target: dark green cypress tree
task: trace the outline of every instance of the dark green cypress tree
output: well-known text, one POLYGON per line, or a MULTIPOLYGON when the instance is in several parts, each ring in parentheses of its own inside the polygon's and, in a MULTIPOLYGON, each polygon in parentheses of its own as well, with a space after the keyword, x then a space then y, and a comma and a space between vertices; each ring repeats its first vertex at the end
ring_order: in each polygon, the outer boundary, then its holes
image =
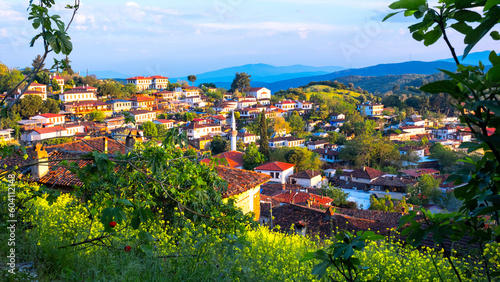
POLYGON ((260 125, 260 151, 266 158, 268 161, 270 158, 270 153, 268 140, 267 129, 267 125, 265 113, 265 110, 263 109, 261 114, 260 125))

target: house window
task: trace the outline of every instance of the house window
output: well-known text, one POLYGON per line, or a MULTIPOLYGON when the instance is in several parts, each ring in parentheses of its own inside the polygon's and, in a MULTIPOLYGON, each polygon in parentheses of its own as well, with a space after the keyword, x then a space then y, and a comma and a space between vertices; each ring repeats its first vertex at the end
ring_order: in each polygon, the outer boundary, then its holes
POLYGON ((272 178, 274 178, 274 172, 270 172, 271 179, 272 178))
POLYGON ((275 178, 280 178, 280 173, 276 172, 275 174, 275 178))

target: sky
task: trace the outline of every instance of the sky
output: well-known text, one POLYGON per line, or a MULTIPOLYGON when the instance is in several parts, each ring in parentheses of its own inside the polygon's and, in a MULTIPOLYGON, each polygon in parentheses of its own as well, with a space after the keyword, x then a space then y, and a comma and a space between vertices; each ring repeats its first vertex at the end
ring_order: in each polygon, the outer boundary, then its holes
MULTIPOLYGON (((407 29, 414 18, 395 17, 383 23, 382 18, 391 11, 387 6, 394 1, 364 0, 203 0, 164 1, 142 0, 129 1, 111 0, 81 0, 81 6, 69 30, 75 50, 69 55, 73 69, 83 73, 95 71, 114 71, 129 75, 162 75, 177 77, 247 64, 262 63, 278 66, 285 66, 299 64, 313 66, 341 66, 347 68, 356 68, 385 63, 401 62, 411 60, 429 61, 452 57, 442 40, 429 48, 413 40, 407 29)), ((23 68, 30 65, 34 57, 42 51, 41 43, 29 48, 29 41, 36 33, 28 19, 28 0, 0 0, 0 62, 10 67, 23 68)), ((60 15, 67 22, 72 14, 65 6, 75 1, 57 1, 53 12, 60 15)), ((449 36, 461 56, 464 47, 461 35, 451 31, 449 36)), ((472 52, 489 50, 495 43, 488 39, 481 42, 472 52)))

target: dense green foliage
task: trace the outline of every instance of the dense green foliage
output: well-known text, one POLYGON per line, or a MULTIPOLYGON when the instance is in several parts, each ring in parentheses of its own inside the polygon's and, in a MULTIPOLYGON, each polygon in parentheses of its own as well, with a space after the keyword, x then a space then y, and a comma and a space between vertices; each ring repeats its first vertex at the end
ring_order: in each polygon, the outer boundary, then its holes
POLYGON ((212 155, 216 155, 230 150, 230 142, 226 139, 218 135, 213 138, 213 139, 210 143, 210 149, 212 153, 212 155))
POLYGON ((244 169, 251 170, 252 170, 259 165, 265 162, 266 160, 263 154, 259 152, 259 150, 256 144, 255 143, 251 143, 245 150, 245 154, 243 156, 244 169))
POLYGON ((86 119, 90 121, 103 122, 106 117, 105 113, 103 111, 97 110, 93 110, 93 111, 86 115, 86 119))
POLYGON ((233 81, 231 85, 231 87, 230 91, 233 92, 237 90, 241 93, 250 88, 250 83, 251 79, 249 78, 252 76, 244 72, 240 73, 237 72, 233 81))

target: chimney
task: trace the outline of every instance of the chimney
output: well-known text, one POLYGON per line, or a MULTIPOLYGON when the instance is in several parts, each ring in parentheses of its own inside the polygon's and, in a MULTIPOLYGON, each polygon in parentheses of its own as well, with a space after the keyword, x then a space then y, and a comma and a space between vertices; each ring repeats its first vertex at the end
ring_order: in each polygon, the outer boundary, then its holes
POLYGON ((103 137, 103 153, 107 153, 108 151, 108 139, 105 137, 103 137))
POLYGON ((34 155, 35 160, 37 163, 31 167, 31 172, 32 176, 39 179, 46 175, 48 173, 49 169, 49 163, 44 161, 48 161, 48 154, 46 150, 44 149, 42 144, 38 143, 35 146, 35 151, 34 149, 35 157, 34 155), (45 162, 43 163, 39 163, 40 162, 45 162))
POLYGON ((125 144, 126 148, 126 151, 127 153, 133 150, 135 143, 135 139, 131 134, 130 132, 129 134, 126 138, 125 144))
POLYGON ((366 167, 364 166, 362 166, 362 170, 365 171, 366 171, 366 167))

